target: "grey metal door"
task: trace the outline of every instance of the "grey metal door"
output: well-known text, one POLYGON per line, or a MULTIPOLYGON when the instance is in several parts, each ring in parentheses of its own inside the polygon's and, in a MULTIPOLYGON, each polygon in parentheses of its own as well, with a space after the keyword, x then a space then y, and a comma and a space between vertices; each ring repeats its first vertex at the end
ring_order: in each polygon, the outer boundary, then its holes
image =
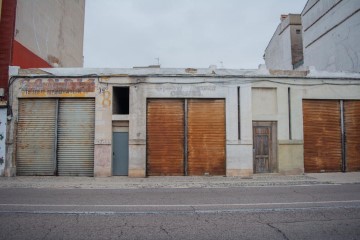
POLYGON ((58 136, 57 140, 58 144, 57 154, 58 172, 58 176, 93 176, 94 168, 94 138, 95 116, 95 103, 94 99, 59 99, 59 106, 58 131, 58 136))
POLYGON ((19 109, 17 143, 16 165, 17 169, 17 175, 55 175, 55 146, 57 106, 56 107, 57 101, 54 99, 19 99, 19 109))
POLYGON ((113 175, 116 176, 127 176, 128 174, 128 167, 129 163, 128 156, 129 155, 128 150, 128 142, 129 136, 128 132, 113 132, 113 175))

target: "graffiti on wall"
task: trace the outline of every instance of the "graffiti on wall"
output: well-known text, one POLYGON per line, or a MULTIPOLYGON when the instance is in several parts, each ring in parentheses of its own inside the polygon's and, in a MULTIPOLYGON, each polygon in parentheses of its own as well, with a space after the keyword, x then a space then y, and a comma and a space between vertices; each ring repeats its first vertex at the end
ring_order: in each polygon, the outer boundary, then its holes
POLYGON ((109 139, 95 139, 94 144, 99 145, 110 145, 111 144, 111 140, 109 139))
POLYGON ((111 106, 112 98, 110 91, 108 89, 108 84, 99 83, 97 87, 97 96, 101 96, 97 99, 99 99, 100 103, 103 107, 109 107, 111 106))
POLYGON ((7 109, 5 108, 0 108, 0 176, 3 176, 5 167, 5 150, 6 132, 6 127, 7 109))
POLYGON ((76 93, 95 92, 95 79, 85 79, 81 78, 71 79, 55 79, 51 78, 49 79, 22 79, 20 88, 23 93, 28 94, 40 94, 42 93, 53 94, 76 93))

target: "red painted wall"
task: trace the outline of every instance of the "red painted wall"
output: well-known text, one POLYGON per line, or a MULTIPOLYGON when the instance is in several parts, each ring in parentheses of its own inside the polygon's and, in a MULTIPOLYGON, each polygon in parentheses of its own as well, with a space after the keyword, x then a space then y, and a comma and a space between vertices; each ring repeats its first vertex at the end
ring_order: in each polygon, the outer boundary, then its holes
POLYGON ((17 0, 3 0, 1 9, 0 32, 0 88, 5 88, 5 99, 7 98, 8 86, 8 70, 9 66, 19 66, 22 68, 45 68, 52 67, 51 65, 32 52, 14 39, 16 12, 17 0))
POLYGON ((15 39, 13 42, 12 54, 12 58, 11 65, 14 66, 19 66, 23 69, 28 68, 51 68, 52 66, 47 62, 32 52, 24 46, 17 41, 15 39))
POLYGON ((17 0, 3 0, 2 2, 0 28, 0 88, 5 88, 7 93, 8 79, 8 68, 11 62, 12 49, 12 45, 14 37, 16 6, 17 0))

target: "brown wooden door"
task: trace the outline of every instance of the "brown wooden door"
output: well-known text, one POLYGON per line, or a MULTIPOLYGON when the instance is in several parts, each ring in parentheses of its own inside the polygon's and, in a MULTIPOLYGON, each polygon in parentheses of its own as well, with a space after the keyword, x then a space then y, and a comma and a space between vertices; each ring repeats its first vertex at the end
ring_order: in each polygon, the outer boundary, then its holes
POLYGON ((304 162, 305 172, 334 172, 341 171, 342 167, 341 133, 340 102, 336 100, 303 100, 303 122, 304 130, 303 128, 304 136, 304 162))
POLYGON ((344 115, 346 138, 346 171, 360 171, 360 100, 358 101, 344 101, 344 115))
POLYGON ((188 127, 187 135, 188 141, 188 175, 202 175, 206 174, 213 175, 226 175, 225 150, 225 101, 222 99, 215 100, 205 99, 192 99, 188 101, 188 117, 187 121, 188 127))
POLYGON ((277 171, 276 148, 276 122, 253 122, 253 150, 254 164, 253 168, 255 173, 269 173, 277 171))
POLYGON ((159 99, 152 99, 147 101, 147 175, 151 176, 168 175, 184 175, 184 100, 179 100, 175 99, 171 100, 159 99))

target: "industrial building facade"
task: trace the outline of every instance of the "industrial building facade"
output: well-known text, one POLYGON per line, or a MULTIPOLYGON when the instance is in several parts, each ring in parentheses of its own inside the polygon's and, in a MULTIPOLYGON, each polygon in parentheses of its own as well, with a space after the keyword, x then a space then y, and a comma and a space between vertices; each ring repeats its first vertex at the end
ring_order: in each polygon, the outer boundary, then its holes
POLYGON ((141 68, 137 69, 54 69, 20 70, 11 77, 8 124, 5 175, 113 176, 122 175, 133 177, 160 176, 197 176, 201 175, 242 176, 247 177, 259 173, 299 174, 305 172, 360 171, 360 75, 318 73, 305 71, 230 70, 213 68, 205 69, 179 69, 141 68))

